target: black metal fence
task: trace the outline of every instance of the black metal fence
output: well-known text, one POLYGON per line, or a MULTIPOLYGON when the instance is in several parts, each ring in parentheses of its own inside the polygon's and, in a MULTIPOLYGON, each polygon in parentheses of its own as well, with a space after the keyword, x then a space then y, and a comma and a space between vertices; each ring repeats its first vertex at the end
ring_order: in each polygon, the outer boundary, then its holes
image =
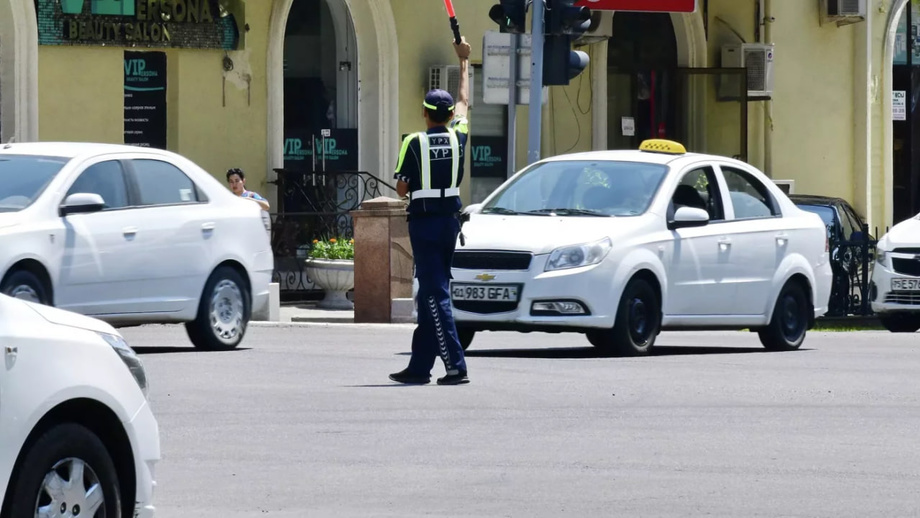
POLYGON ((350 212, 359 208, 362 202, 382 195, 381 187, 395 188, 370 173, 346 171, 309 172, 286 169, 275 169, 278 178, 271 182, 277 186, 278 198, 277 212, 271 214, 272 225, 271 240, 275 263, 273 282, 278 282, 282 301, 308 300, 318 298, 321 292, 305 274, 305 260, 314 239, 330 238, 351 239, 353 235, 353 225, 350 212))
POLYGON ((829 241, 833 281, 827 317, 869 316, 873 314, 870 304, 870 285, 876 250, 878 230, 874 234, 870 234, 867 226, 861 231, 853 232, 849 240, 838 239, 829 241))

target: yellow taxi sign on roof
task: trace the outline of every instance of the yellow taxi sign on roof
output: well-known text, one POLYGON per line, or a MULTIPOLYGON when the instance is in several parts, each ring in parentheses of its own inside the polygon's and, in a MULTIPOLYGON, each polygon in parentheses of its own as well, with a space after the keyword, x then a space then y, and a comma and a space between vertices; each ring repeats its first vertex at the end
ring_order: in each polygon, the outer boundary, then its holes
POLYGON ((683 145, 674 141, 663 139, 649 139, 642 142, 639 148, 640 151, 652 152, 670 154, 685 154, 687 151, 683 145))

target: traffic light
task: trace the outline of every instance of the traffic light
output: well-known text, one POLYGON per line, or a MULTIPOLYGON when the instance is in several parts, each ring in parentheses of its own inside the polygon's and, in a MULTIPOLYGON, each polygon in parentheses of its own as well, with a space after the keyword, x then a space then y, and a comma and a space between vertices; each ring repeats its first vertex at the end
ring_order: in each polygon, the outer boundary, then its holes
POLYGON ((545 29, 543 77, 543 85, 568 85, 570 81, 581 73, 589 65, 589 57, 585 52, 572 50, 572 42, 578 39, 591 27, 591 13, 590 8, 575 6, 576 0, 547 0, 547 6, 545 16, 545 29))
POLYGON ((526 34, 526 20, 527 0, 500 0, 500 4, 496 4, 490 9, 489 16, 494 21, 500 26, 500 32, 505 33, 522 34, 526 34))

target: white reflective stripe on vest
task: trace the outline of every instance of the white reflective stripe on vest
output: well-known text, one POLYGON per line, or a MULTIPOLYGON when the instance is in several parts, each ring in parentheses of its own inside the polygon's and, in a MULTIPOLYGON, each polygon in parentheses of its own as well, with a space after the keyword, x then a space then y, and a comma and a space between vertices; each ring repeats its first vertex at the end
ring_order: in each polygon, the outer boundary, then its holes
POLYGON ((410 193, 410 199, 417 198, 427 198, 459 196, 458 182, 460 162, 460 149, 459 140, 454 129, 449 129, 446 134, 434 134, 430 135, 424 132, 419 133, 421 177, 421 189, 410 193), (449 138, 451 157, 451 182, 450 187, 443 189, 432 189, 431 172, 430 137, 443 137, 445 135, 449 138), (429 193, 428 195, 417 195, 422 192, 429 193), (437 193, 436 197, 430 193, 437 193))
POLYGON ((460 192, 459 188, 453 187, 454 188, 440 189, 423 189, 414 191, 410 193, 410 199, 437 198, 456 196, 460 196, 460 192))
POLYGON ((421 182, 422 189, 429 189, 431 184, 430 172, 430 160, 429 141, 427 133, 421 131, 418 135, 420 148, 421 182))

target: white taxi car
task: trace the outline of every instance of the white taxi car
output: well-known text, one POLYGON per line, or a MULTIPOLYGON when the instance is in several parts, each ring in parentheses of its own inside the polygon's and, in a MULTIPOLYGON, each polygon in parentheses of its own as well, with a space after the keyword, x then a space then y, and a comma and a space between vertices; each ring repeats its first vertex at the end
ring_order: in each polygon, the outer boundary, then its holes
POLYGON ((267 308, 274 261, 268 231, 270 225, 258 204, 235 196, 227 187, 188 159, 168 151, 119 145, 72 143, 21 143, 0 145, 0 293, 96 317, 118 327, 151 323, 185 323, 190 340, 200 348, 216 350, 235 348, 243 338, 252 313, 260 314, 267 308))
POLYGON ((154 516, 153 495, 155 484, 155 466, 161 457, 158 424, 147 401, 147 379, 143 364, 114 328, 104 322, 77 314, 0 295, 0 352, 3 362, 0 371, 0 517, 117 516, 149 518, 154 516))
POLYGON ((815 319, 826 312, 832 284, 826 230, 819 216, 799 209, 763 173, 743 162, 718 156, 689 153, 677 142, 649 139, 639 149, 570 154, 544 159, 515 174, 479 205, 467 207, 471 217, 464 226, 465 246, 458 245, 453 261, 451 291, 452 307, 463 347, 468 347, 477 331, 491 330, 583 332, 592 344, 610 352, 628 355, 647 355, 661 329, 750 329, 758 332, 763 346, 775 350, 797 350, 815 319))
POLYGON ((870 300, 871 308, 885 328, 892 332, 905 332, 912 333, 920 329, 920 214, 894 225, 878 242, 876 248, 876 263, 873 267, 870 289, 870 300))

